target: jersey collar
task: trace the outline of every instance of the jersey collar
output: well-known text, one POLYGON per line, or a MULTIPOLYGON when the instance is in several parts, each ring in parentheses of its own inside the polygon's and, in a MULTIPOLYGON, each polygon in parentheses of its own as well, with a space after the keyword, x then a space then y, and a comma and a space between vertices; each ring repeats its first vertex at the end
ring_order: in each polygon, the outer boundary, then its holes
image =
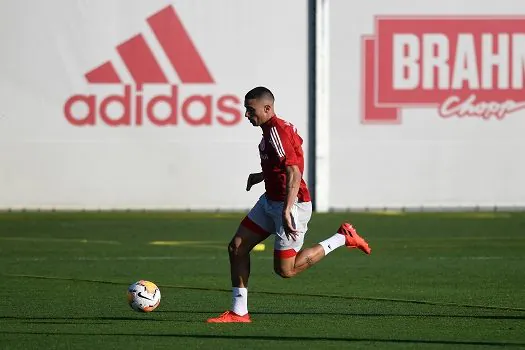
POLYGON ((277 117, 275 114, 263 124, 261 126, 262 130, 267 129, 273 126, 277 117))

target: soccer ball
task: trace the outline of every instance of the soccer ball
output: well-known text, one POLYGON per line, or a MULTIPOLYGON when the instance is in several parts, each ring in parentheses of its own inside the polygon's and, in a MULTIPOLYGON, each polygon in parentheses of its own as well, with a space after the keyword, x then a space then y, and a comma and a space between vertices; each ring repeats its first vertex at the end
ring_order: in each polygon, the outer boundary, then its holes
POLYGON ((127 296, 128 303, 133 310, 141 312, 150 312, 156 309, 160 303, 161 295, 159 288, 155 284, 149 281, 141 280, 132 284, 128 287, 127 296))

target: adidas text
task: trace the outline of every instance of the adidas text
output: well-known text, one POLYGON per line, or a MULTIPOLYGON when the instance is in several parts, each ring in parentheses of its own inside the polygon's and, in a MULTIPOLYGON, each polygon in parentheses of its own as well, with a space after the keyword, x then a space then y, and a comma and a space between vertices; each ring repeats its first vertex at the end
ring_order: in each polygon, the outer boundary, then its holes
POLYGON ((217 124, 224 126, 232 126, 237 124, 241 121, 240 100, 236 95, 224 95, 217 97, 210 94, 199 94, 181 97, 179 93, 179 86, 171 85, 170 93, 164 94, 157 94, 148 98, 143 93, 142 89, 137 89, 131 85, 123 85, 123 93, 100 96, 93 94, 86 95, 80 94, 71 96, 64 105, 64 115, 69 123, 76 126, 93 126, 99 124, 105 124, 112 127, 121 126, 139 126, 147 124, 158 126, 175 126, 182 123, 192 126, 207 126, 217 124), (121 112, 117 115, 110 115, 109 105, 119 105, 121 112), (170 112, 157 115, 155 111, 158 104, 168 108, 170 112), (84 110, 87 106, 87 112, 79 113, 78 106, 84 110), (191 113, 197 108, 200 112, 191 113))

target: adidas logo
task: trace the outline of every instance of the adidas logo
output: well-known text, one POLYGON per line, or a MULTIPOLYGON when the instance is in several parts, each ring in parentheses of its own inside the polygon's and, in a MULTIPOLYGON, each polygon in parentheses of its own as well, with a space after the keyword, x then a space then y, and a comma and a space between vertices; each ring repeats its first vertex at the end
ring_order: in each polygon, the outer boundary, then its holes
POLYGON ((214 79, 183 25, 174 8, 170 5, 147 18, 147 23, 152 32, 154 38, 158 43, 156 52, 141 33, 116 46, 116 50, 134 84, 125 83, 112 62, 107 61, 86 73, 85 77, 88 83, 103 85, 105 92, 110 86, 112 93, 116 87, 120 93, 110 94, 77 94, 72 96, 65 102, 64 111, 66 121, 75 126, 92 126, 103 124, 113 127, 120 126, 140 126, 146 124, 158 126, 174 126, 182 122, 190 126, 212 125, 233 126, 241 121, 240 100, 236 95, 228 94, 217 96, 210 94, 195 94, 184 97, 180 86, 171 82, 167 73, 176 74, 182 84, 205 84, 209 86, 215 84, 214 79), (161 55, 165 56, 172 72, 166 72, 157 59, 161 55))

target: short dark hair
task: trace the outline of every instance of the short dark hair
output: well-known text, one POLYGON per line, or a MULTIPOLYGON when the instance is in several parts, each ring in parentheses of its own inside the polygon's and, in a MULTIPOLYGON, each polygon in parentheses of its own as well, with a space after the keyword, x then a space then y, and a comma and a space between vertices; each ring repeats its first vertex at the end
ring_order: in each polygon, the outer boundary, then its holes
POLYGON ((254 99, 267 98, 271 100, 272 102, 276 100, 275 99, 273 94, 268 88, 261 86, 259 86, 252 89, 245 95, 245 99, 254 99))

